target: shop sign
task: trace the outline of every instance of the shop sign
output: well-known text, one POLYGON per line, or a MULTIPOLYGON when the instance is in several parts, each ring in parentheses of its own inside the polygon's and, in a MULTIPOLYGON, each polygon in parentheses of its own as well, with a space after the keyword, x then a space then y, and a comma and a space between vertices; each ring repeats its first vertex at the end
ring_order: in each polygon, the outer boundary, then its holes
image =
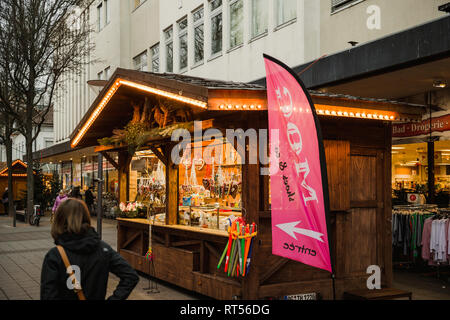
POLYGON ((301 262, 322 269, 332 272, 328 234, 328 190, 324 149, 318 121, 314 106, 303 84, 293 71, 279 61, 265 55, 265 61, 267 85, 270 144, 271 152, 270 173, 272 227, 272 254, 301 262))
MULTIPOLYGON (((430 120, 428 119, 421 122, 414 123, 394 124, 392 133, 393 137, 407 137, 423 135, 430 133, 430 120)), ((450 115, 447 115, 435 118, 432 118, 431 123, 431 132, 442 132, 450 130, 450 115)))

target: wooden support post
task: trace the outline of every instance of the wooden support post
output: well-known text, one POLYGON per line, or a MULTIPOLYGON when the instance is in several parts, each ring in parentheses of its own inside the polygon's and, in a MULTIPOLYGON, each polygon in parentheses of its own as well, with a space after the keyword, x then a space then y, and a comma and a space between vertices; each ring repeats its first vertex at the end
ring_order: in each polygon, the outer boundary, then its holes
POLYGON ((101 152, 101 153, 106 160, 115 167, 116 170, 119 170, 119 166, 111 156, 105 151, 103 152, 101 152))
POLYGON ((174 164, 172 160, 170 155, 172 150, 173 145, 169 145, 164 149, 164 154, 167 155, 166 178, 166 224, 171 225, 177 224, 178 218, 178 200, 179 178, 178 180, 179 169, 178 165, 174 164))
POLYGON ((149 146, 150 149, 158 158, 166 167, 168 163, 167 158, 168 160, 168 156, 167 154, 163 154, 159 149, 153 146, 149 146))
POLYGON ((120 151, 119 154, 119 165, 118 163, 119 168, 118 172, 119 178, 118 176, 119 184, 119 202, 126 202, 128 201, 129 191, 129 167, 132 157, 127 151, 120 151))
MULTIPOLYGON (((260 168, 259 163, 255 164, 248 164, 248 156, 251 152, 250 148, 257 148, 257 146, 251 146, 247 139, 246 144, 246 163, 242 165, 242 205, 245 210, 246 222, 250 224, 254 222, 259 226, 260 185, 262 178, 260 175, 260 168)), ((254 300, 258 299, 259 283, 259 273, 257 269, 259 261, 258 252, 259 242, 258 237, 255 238, 252 251, 252 262, 250 266, 249 273, 245 277, 242 284, 242 299, 247 300, 254 300)), ((258 154, 257 149, 255 154, 258 154)), ((253 125, 258 125, 257 123, 253 125)))

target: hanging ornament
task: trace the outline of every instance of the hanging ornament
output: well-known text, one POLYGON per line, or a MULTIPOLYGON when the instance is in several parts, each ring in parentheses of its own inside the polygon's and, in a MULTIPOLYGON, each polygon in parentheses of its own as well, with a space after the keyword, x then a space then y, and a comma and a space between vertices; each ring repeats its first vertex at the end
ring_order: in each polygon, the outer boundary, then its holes
POLYGON ((196 173, 195 162, 194 160, 192 161, 191 170, 190 181, 190 185, 194 186, 198 185, 196 173))

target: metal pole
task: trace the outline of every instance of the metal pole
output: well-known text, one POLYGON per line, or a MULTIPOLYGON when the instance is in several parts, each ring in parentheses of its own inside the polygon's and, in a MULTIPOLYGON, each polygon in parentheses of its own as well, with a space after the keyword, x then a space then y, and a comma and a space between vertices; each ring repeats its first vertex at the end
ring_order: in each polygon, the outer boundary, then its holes
POLYGON ((103 182, 103 157, 101 153, 99 153, 98 156, 98 182, 97 203, 97 232, 99 235, 100 239, 102 239, 102 223, 103 209, 102 204, 103 182))
POLYGON ((435 202, 435 176, 434 167, 435 163, 434 152, 435 148, 434 144, 434 140, 432 134, 432 119, 431 98, 431 94, 429 91, 428 93, 429 117, 429 126, 430 124, 429 133, 429 137, 427 145, 428 167, 428 191, 429 203, 434 204, 435 202))

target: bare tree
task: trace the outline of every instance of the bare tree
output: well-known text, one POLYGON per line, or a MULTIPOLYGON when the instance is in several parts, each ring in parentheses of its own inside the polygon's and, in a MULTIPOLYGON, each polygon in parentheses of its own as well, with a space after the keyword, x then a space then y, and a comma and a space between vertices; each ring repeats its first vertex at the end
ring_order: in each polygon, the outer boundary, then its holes
MULTIPOLYGON (((15 213, 13 200, 14 200, 13 188, 12 171, 12 135, 15 131, 14 126, 14 117, 7 113, 3 106, 2 101, 0 101, 0 112, 2 113, 2 117, 0 117, 0 145, 5 145, 7 162, 8 172, 8 203, 9 205, 6 214, 11 214, 13 211, 13 226, 16 227, 16 217, 15 213)), ((3 194, 3 190, 0 190, 2 194, 3 194)))
POLYGON ((64 94, 62 77, 71 74, 79 74, 88 61, 87 57, 93 46, 90 40, 91 28, 89 24, 89 6, 92 0, 1 0, 0 5, 0 73, 4 73, 5 77, 0 77, 0 98, 9 112, 15 119, 17 129, 26 139, 27 185, 27 213, 33 212, 33 169, 32 148, 34 140, 38 137, 42 125, 58 94, 64 94))

